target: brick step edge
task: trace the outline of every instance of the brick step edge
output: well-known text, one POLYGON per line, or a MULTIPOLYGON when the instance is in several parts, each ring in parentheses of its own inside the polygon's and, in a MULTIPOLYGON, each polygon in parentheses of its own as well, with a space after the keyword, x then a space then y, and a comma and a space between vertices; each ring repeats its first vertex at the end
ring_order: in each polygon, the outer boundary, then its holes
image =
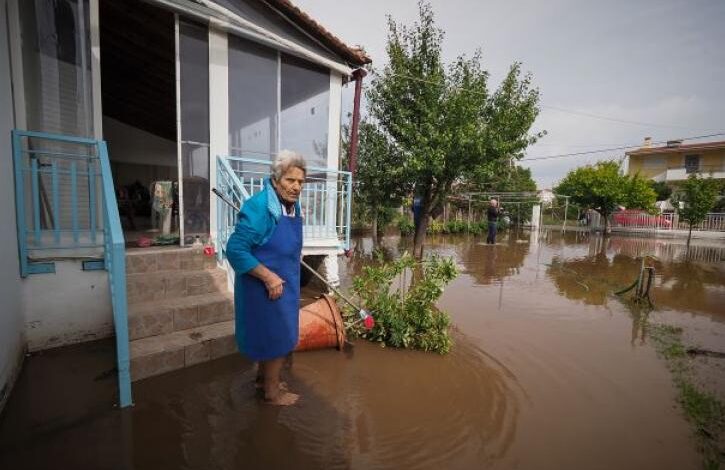
POLYGON ((158 336, 131 341, 131 375, 132 381, 136 381, 198 364, 236 353, 237 347, 234 335, 234 321, 228 321, 158 336))
POLYGON ((129 305, 128 323, 129 327, 129 338, 133 340, 162 335, 206 325, 233 320, 234 316, 233 294, 229 292, 219 292, 215 293, 184 297, 173 299, 164 299, 133 304, 129 305))
POLYGON ((172 299, 216 292, 227 292, 227 272, 221 269, 212 270, 174 271, 163 271, 147 273, 142 273, 127 275, 126 282, 128 303, 132 304, 167 299, 172 299))
POLYGON ((184 270, 197 270, 212 269, 217 266, 217 261, 215 256, 206 256, 202 254, 196 253, 190 248, 183 248, 183 249, 139 251, 126 251, 126 269, 127 275, 184 270))

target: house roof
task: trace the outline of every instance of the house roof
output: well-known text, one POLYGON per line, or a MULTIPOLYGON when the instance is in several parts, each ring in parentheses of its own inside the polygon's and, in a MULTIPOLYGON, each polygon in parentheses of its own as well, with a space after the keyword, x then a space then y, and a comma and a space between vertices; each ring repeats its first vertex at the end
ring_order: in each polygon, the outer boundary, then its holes
POLYGON ((352 47, 346 44, 306 13, 296 6, 289 0, 266 0, 268 4, 275 8, 310 35, 321 42, 335 53, 354 65, 361 66, 372 62, 371 58, 367 55, 363 49, 358 47, 352 47))
POLYGON ((712 150, 725 149, 725 141, 716 141, 714 142, 710 142, 687 144, 683 144, 676 146, 669 147, 665 146, 655 147, 642 147, 632 151, 626 152, 626 155, 644 155, 657 154, 678 153, 686 151, 712 150))

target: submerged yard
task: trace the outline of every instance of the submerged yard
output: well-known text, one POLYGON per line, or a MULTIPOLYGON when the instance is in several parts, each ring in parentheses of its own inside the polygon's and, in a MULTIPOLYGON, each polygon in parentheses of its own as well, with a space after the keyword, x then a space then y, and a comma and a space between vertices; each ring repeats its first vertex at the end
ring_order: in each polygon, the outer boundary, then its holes
MULTIPOLYGON (((431 237, 426 250, 453 257, 462 274, 448 286, 438 305, 452 315, 454 345, 447 355, 382 348, 359 339, 349 352, 320 351, 297 354, 288 377, 289 387, 303 394, 299 405, 283 409, 262 406, 255 395, 253 365, 237 355, 136 383, 134 408, 122 411, 111 408, 115 391, 113 342, 104 341, 51 351, 29 358, 0 423, 0 468, 70 468, 117 469, 350 468, 694 469, 703 468, 703 434, 681 406, 682 388, 657 331, 676 332, 682 348, 695 347, 712 351, 725 351, 725 245, 694 245, 688 254, 681 242, 616 236, 606 240, 585 233, 511 232, 492 247, 475 237, 431 237), (653 255, 656 277, 651 293, 655 310, 637 309, 611 294, 635 280, 642 255, 653 255)), ((677 356, 686 363, 688 384, 701 393, 721 402, 725 397, 725 359, 709 356, 677 356)), ((352 261, 342 261, 344 286, 349 286, 351 276, 370 258, 371 240, 359 237, 352 261)), ((410 248, 406 239, 384 238, 382 251, 393 258, 410 248)), ((709 423, 704 435, 713 434, 715 449, 718 437, 709 423)))

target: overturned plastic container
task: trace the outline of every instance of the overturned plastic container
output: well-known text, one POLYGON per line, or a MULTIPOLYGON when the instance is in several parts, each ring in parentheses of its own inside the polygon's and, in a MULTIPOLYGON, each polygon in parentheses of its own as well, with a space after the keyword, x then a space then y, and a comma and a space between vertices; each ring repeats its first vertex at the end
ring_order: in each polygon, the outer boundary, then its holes
POLYGON ((321 298, 301 309, 299 315, 299 340, 295 351, 301 351, 332 348, 342 349, 346 339, 344 326, 340 310, 333 298, 323 294, 321 298))

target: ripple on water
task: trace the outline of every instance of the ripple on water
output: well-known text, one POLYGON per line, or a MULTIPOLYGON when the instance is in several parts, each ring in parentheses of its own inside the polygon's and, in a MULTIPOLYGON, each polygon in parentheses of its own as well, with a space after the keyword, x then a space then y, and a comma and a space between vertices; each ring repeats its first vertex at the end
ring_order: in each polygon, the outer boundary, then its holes
POLYGON ((323 457, 327 465, 338 464, 345 467, 386 468, 458 467, 477 466, 502 458, 509 447, 515 432, 521 394, 514 378, 503 366, 477 348, 461 335, 456 335, 456 345, 446 357, 428 353, 383 349, 358 340, 352 360, 332 356, 327 352, 300 356, 295 364, 296 374, 309 389, 303 405, 280 414, 280 422, 293 431, 301 449, 310 454, 323 457), (319 407, 317 403, 328 403, 331 408, 319 407), (331 374, 333 368, 344 369, 331 374))

